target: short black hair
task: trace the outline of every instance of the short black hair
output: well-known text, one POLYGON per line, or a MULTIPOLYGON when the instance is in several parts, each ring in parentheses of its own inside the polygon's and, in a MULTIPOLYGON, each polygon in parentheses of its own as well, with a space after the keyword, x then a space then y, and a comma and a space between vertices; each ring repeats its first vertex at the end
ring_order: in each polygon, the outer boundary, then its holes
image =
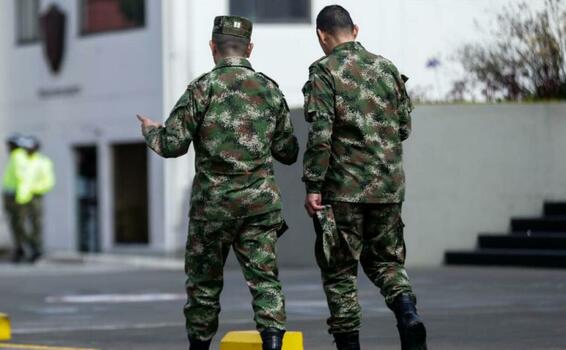
POLYGON ((219 34, 215 33, 212 37, 212 40, 215 44, 221 55, 238 55, 242 56, 246 53, 250 40, 245 38, 231 35, 223 34, 219 34))
POLYGON ((354 30, 354 24, 349 13, 346 9, 339 5, 331 5, 323 8, 319 13, 316 20, 316 25, 317 29, 330 34, 336 34, 337 32, 350 31, 354 30))

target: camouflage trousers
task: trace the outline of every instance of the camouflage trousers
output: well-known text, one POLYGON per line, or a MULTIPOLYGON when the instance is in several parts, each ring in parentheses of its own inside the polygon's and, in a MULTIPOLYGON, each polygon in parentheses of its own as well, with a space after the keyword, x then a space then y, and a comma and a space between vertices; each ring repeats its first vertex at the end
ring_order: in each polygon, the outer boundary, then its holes
POLYGON ((327 321, 330 333, 341 333, 359 330, 361 323, 361 308, 358 301, 357 286, 358 261, 368 277, 379 289, 389 307, 400 293, 407 293, 414 296, 404 265, 405 257, 405 247, 403 235, 403 223, 401 219, 401 204, 363 204, 339 202, 329 202, 327 208, 331 208, 329 215, 334 215, 335 227, 328 226, 324 217, 314 219, 317 236, 315 247, 316 260, 321 270, 323 285, 331 315, 327 321))
POLYGON ((188 336, 193 339, 208 340, 214 336, 218 328, 218 317, 220 310, 219 298, 223 287, 223 269, 231 246, 242 270, 253 299, 252 304, 256 326, 259 331, 269 327, 285 330, 286 315, 284 307, 284 298, 278 275, 276 244, 278 237, 285 225, 280 212, 274 212, 236 220, 214 221, 190 220, 185 260, 185 270, 187 274, 187 282, 186 286, 188 299, 184 311, 188 336))

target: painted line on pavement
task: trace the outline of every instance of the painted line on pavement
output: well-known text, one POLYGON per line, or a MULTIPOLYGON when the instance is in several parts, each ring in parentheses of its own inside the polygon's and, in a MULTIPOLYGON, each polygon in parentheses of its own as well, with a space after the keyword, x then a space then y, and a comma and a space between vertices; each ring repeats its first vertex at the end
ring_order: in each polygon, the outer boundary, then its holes
POLYGON ((101 303, 143 303, 147 302, 170 301, 186 300, 186 294, 168 293, 146 293, 144 294, 104 294, 82 295, 49 296, 45 298, 46 303, 73 303, 78 304, 101 303))
POLYGON ((35 350, 96 350, 98 349, 86 348, 64 347, 45 346, 39 345, 16 344, 2 343, 0 343, 0 348, 7 349, 12 349, 35 350))
MULTIPOLYGON (((75 326, 71 327, 67 326, 53 327, 40 327, 20 328, 12 329, 12 335, 25 335, 42 334, 74 332, 95 331, 113 331, 136 330, 168 328, 173 328, 175 327, 184 328, 184 322, 180 321, 178 322, 170 322, 142 323, 134 324, 126 323, 116 324, 94 325, 75 326)), ((233 318, 223 319, 223 323, 226 325, 236 325, 252 323, 251 318, 245 317, 240 318, 233 318)), ((295 315, 294 320, 305 321, 317 320, 321 318, 319 316, 313 317, 309 315, 295 315)))
POLYGON ((70 332, 93 331, 114 331, 125 330, 146 329, 159 328, 180 327, 184 327, 182 322, 169 323, 138 324, 124 324, 96 325, 92 326, 88 325, 83 326, 69 327, 62 326, 62 327, 29 328, 20 328, 12 330, 12 334, 17 334, 21 335, 30 334, 43 334, 61 332, 70 332))
MULTIPOLYGON (((177 327, 184 328, 184 322, 178 322, 146 323, 134 324, 119 324, 97 325, 90 325, 71 327, 61 326, 63 327, 27 328, 18 328, 12 330, 12 334, 20 335, 41 334, 73 332, 92 331, 112 331, 135 330, 167 328, 177 327)), ((224 324, 244 324, 252 322, 251 318, 245 318, 231 319, 223 320, 224 324)))

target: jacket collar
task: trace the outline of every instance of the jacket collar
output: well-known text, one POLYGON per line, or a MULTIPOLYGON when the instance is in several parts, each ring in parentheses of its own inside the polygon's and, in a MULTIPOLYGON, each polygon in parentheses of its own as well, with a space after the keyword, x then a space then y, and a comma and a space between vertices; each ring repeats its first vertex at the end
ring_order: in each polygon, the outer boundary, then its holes
POLYGON ((233 56, 235 57, 226 57, 220 60, 216 65, 214 69, 217 69, 227 67, 244 67, 253 70, 251 64, 246 58, 242 57, 237 57, 233 56))
POLYGON ((342 51, 347 51, 362 50, 365 48, 359 42, 355 41, 349 41, 351 42, 347 42, 337 45, 332 51, 332 53, 334 53, 342 51))

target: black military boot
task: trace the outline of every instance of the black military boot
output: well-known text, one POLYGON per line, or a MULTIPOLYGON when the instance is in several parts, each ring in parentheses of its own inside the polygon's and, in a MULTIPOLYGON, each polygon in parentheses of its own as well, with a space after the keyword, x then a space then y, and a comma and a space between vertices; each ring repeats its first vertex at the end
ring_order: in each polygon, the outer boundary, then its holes
POLYGON ((423 322, 417 313, 415 305, 415 298, 408 294, 400 294, 394 301, 392 307, 397 320, 397 326, 400 336, 402 350, 427 350, 426 339, 426 330, 423 322))
POLYGON ((335 341, 336 346, 338 350, 360 350, 359 332, 355 332, 343 333, 337 333, 333 334, 335 341))
POLYGON ((267 328, 260 333, 263 345, 262 346, 262 350, 281 350, 283 342, 283 339, 285 331, 274 328, 267 328))
POLYGON ((211 342, 211 340, 203 341, 195 339, 189 337, 189 339, 190 345, 189 350, 209 350, 211 342))

